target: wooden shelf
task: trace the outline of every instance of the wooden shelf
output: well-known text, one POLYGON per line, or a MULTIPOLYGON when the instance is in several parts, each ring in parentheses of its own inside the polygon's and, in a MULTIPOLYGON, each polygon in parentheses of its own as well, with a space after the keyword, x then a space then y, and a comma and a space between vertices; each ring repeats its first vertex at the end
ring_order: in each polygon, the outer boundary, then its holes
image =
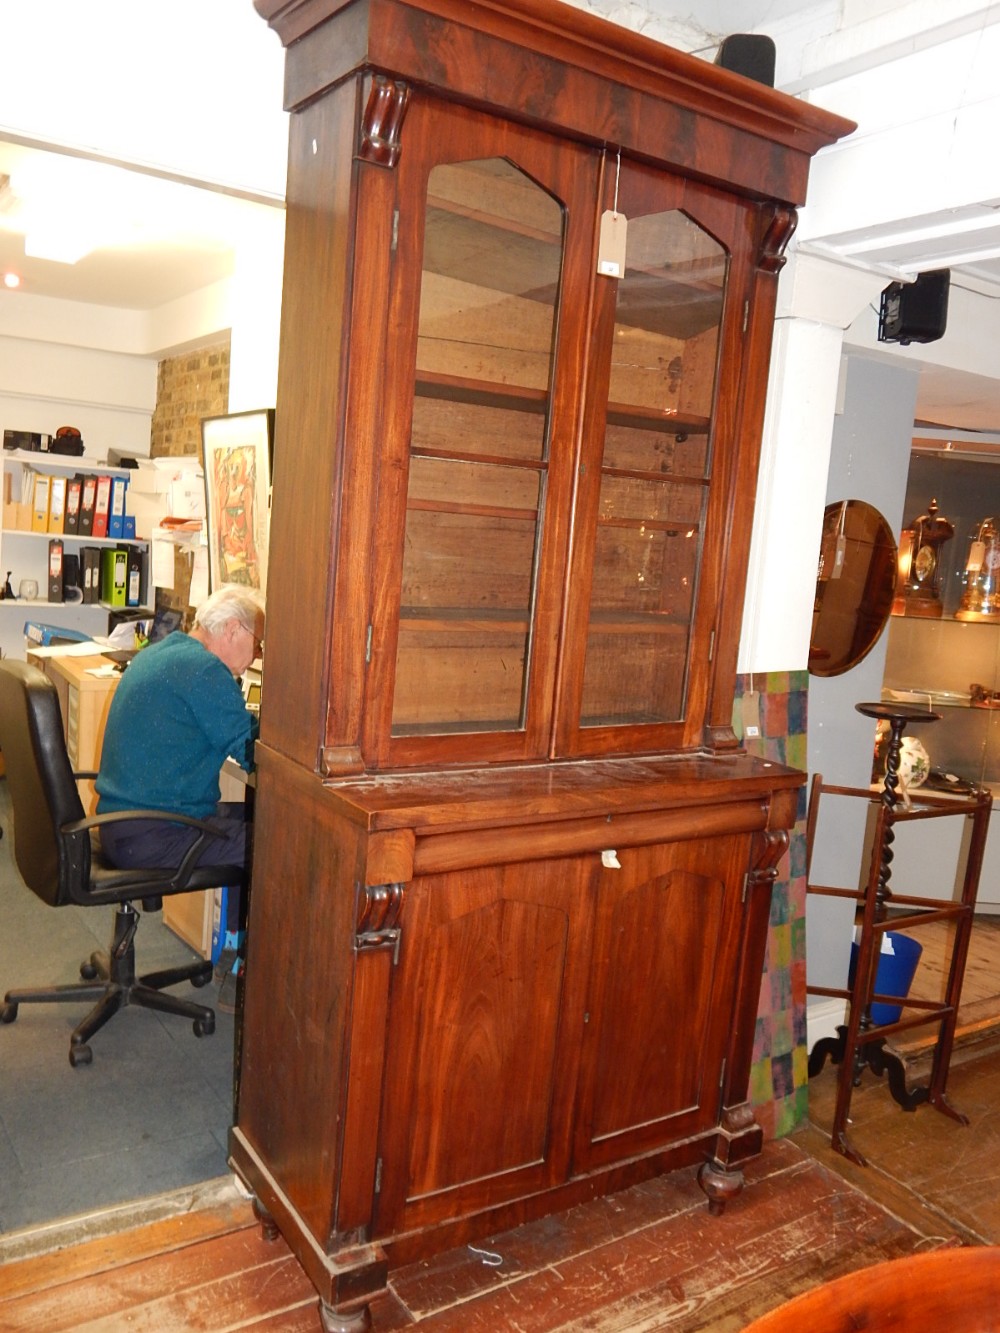
POLYGON ((549 393, 544 390, 447 375, 425 371, 418 371, 413 392, 418 396, 544 414, 549 400, 549 393))
POLYGON ((608 402, 606 416, 607 424, 634 427, 687 437, 692 434, 707 434, 710 426, 710 418, 682 413, 668 408, 660 409, 613 402, 608 402))
MULTIPOLYGON (((547 390, 511 385, 423 371, 417 374, 414 391, 418 396, 531 412, 545 412, 549 399, 547 390)), ((659 409, 609 401, 605 418, 609 424, 634 427, 678 435, 707 434, 711 423, 708 417, 684 413, 669 408, 659 409)))
MULTIPOLYGON (((530 619, 527 612, 479 610, 466 608, 401 608, 400 628, 412 633, 450 632, 496 634, 517 632, 526 634, 530 627, 530 619)), ((688 628, 689 616, 675 613, 596 611, 590 616, 589 627, 591 634, 607 635, 649 633, 669 635, 688 628)))
POLYGON ((526 613, 473 611, 461 609, 436 608, 428 610, 401 610, 399 626, 412 632, 463 632, 480 631, 489 633, 512 632, 527 633, 530 623, 526 613))

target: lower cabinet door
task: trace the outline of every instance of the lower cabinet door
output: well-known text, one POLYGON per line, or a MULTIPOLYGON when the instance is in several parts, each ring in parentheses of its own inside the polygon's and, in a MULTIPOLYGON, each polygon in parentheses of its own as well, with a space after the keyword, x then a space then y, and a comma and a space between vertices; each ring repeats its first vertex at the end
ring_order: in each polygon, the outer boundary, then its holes
POLYGON ((544 1189, 567 1177, 572 1150, 572 1103, 577 1080, 592 920, 593 888, 600 869, 600 857, 582 857, 451 872, 416 878, 406 889, 398 964, 393 968, 381 1128, 376 1234, 385 1236, 430 1225, 544 1189))
POLYGON ((617 851, 618 868, 603 865, 600 853, 420 877, 406 887, 398 965, 393 969, 380 1140, 375 1235, 387 1236, 429 1226, 555 1186, 579 1174, 653 1151, 716 1126, 720 1110, 720 1077, 732 1012, 740 952, 741 888, 749 854, 749 836, 735 835, 617 851))
POLYGON ((750 849, 749 836, 741 834, 617 851, 620 868, 602 868, 599 873, 573 1168, 575 1174, 660 1148, 716 1126, 720 1112, 720 1080, 731 1021, 741 947, 742 887, 750 849))

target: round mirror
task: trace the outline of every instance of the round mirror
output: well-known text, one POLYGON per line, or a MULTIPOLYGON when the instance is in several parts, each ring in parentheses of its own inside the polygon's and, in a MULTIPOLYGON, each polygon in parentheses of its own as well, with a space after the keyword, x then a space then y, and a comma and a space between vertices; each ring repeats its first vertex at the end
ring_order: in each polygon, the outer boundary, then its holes
POLYGON ((891 613, 897 574, 897 547, 891 527, 881 513, 863 500, 846 500, 828 506, 825 511, 809 652, 809 672, 821 676, 839 675, 861 661, 876 643, 891 613))

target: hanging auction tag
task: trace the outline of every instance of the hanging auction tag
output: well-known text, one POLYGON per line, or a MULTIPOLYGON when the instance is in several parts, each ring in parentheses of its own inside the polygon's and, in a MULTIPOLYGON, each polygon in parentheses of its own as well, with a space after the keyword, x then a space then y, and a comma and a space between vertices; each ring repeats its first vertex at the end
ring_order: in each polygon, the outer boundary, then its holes
POLYGON ((752 753, 761 753, 763 743, 760 710, 760 695, 758 691, 752 689, 743 695, 740 704, 740 710, 744 743, 747 749, 752 753))
POLYGON ((611 210, 607 210, 601 215, 597 272, 601 275, 620 278, 624 276, 625 267, 627 229, 627 219, 624 214, 611 210))
POLYGON ((973 540, 970 547, 966 568, 966 573, 979 573, 983 566, 986 551, 985 543, 980 540, 973 540))

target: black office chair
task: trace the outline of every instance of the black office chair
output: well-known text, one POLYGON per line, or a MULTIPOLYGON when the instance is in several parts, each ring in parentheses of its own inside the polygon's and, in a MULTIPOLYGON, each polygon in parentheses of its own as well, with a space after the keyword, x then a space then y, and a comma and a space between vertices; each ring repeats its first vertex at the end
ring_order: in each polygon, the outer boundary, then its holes
POLYGON ((81 983, 6 992, 0 1022, 13 1023, 22 1003, 96 999, 93 1009, 72 1033, 69 1056, 72 1066, 91 1063, 90 1039, 121 1007, 137 1005, 190 1018, 197 1037, 213 1033, 216 1018, 213 1009, 163 992, 165 987, 188 981, 198 988, 212 978, 212 963, 206 960, 136 978, 134 939, 140 917, 132 903, 140 899, 145 910, 160 910, 163 896, 243 883, 246 872, 239 866, 193 864, 212 829, 203 821, 173 814, 144 810, 85 817, 75 779, 96 774, 74 774, 68 758, 56 688, 42 672, 25 662, 0 660, 0 738, 13 814, 13 848, 16 864, 27 886, 50 906, 118 904, 109 953, 98 952, 80 966, 81 983), (102 856, 97 830, 103 823, 138 818, 161 818, 190 825, 203 831, 178 866, 126 869, 115 868, 102 856))

